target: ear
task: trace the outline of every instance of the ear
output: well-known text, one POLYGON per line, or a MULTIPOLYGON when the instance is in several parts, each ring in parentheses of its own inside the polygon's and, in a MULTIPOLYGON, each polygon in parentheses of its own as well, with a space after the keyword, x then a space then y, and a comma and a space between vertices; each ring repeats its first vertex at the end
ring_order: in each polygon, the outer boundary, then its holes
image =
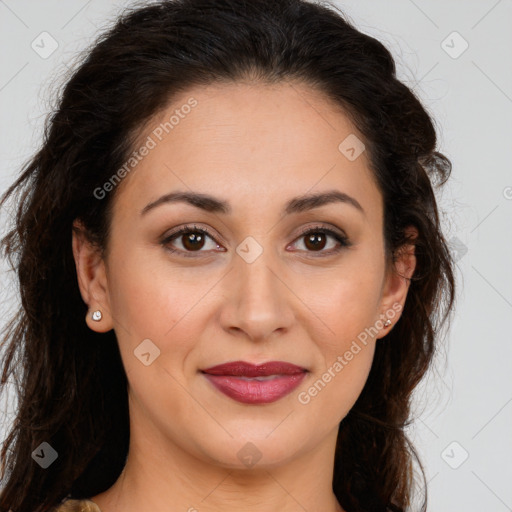
POLYGON ((86 316, 86 322, 89 328, 97 332, 107 332, 113 328, 108 291, 108 285, 105 268, 105 264, 99 249, 87 237, 85 227, 78 221, 73 222, 72 239, 72 248, 77 272, 77 276, 80 292, 84 302, 88 305, 89 309, 86 316), (93 320, 92 313, 97 310, 101 311, 102 316, 101 320, 97 321, 93 320))
POLYGON ((381 338, 387 334, 400 317, 405 304, 411 280, 416 267, 416 260, 414 240, 418 237, 418 230, 413 226, 408 226, 405 230, 406 236, 411 242, 406 244, 398 249, 394 255, 392 264, 387 270, 381 298, 381 316, 382 328, 380 333, 376 338, 381 338), (390 325, 385 325, 387 320, 390 325))

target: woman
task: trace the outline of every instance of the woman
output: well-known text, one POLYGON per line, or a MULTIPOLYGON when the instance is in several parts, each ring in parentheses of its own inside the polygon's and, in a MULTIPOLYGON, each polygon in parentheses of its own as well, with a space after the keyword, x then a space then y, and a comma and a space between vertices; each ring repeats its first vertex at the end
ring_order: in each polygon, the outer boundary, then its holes
POLYGON ((381 43, 355 29, 336 10, 301 0, 182 0, 158 2, 124 14, 109 32, 101 36, 65 86, 60 103, 48 122, 43 146, 4 197, 3 203, 17 191, 19 205, 14 227, 2 241, 20 280, 22 307, 7 329, 3 382, 14 372, 20 379, 18 416, 1 452, 8 475, 0 500, 1 511, 89 510, 107 512, 146 510, 406 511, 412 502, 415 453, 405 434, 412 392, 431 363, 440 327, 452 308, 454 293, 452 264, 440 226, 432 182, 445 182, 451 162, 436 150, 436 134, 430 117, 411 91, 396 78, 393 58, 381 43))

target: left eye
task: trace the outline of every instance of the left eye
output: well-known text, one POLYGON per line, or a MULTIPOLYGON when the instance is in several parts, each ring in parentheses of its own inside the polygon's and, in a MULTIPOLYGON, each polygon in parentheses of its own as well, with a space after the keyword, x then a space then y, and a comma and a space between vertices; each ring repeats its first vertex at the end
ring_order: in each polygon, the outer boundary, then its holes
POLYGON ((330 254, 336 252, 349 245, 348 239, 344 236, 339 234, 336 232, 326 228, 312 228, 303 232, 297 240, 304 240, 303 244, 307 252, 317 252, 330 254), (327 250, 323 251, 326 247, 328 238, 335 239, 333 240, 339 244, 337 248, 336 243, 327 250))

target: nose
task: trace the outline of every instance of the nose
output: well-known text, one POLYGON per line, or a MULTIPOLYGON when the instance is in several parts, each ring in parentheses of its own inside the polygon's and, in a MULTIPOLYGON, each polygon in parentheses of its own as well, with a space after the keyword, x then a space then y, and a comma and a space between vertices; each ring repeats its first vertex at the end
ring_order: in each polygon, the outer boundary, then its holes
POLYGON ((276 332, 283 334, 291 329, 295 317, 292 302, 294 295, 290 290, 284 271, 276 261, 267 256, 267 250, 263 252, 255 261, 249 263, 237 254, 234 256, 233 267, 224 283, 226 300, 223 304, 220 319, 223 328, 231 335, 235 334, 253 341, 264 341, 270 338, 276 332))

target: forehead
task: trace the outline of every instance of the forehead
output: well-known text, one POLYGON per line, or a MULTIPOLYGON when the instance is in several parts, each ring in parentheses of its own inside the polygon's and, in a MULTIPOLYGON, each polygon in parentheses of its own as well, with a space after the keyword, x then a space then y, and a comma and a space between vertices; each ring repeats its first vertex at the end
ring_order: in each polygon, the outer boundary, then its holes
POLYGON ((137 163, 135 169, 124 180, 120 202, 132 202, 142 199, 149 201, 174 189, 192 189, 197 192, 210 193, 217 190, 224 197, 232 197, 233 206, 268 205, 284 198, 335 187, 351 195, 358 196, 371 207, 380 206, 380 195, 374 181, 364 146, 363 138, 340 108, 321 93, 303 84, 287 82, 276 84, 232 83, 193 87, 173 98, 172 102, 149 121, 142 130, 135 148, 151 147, 137 163))

